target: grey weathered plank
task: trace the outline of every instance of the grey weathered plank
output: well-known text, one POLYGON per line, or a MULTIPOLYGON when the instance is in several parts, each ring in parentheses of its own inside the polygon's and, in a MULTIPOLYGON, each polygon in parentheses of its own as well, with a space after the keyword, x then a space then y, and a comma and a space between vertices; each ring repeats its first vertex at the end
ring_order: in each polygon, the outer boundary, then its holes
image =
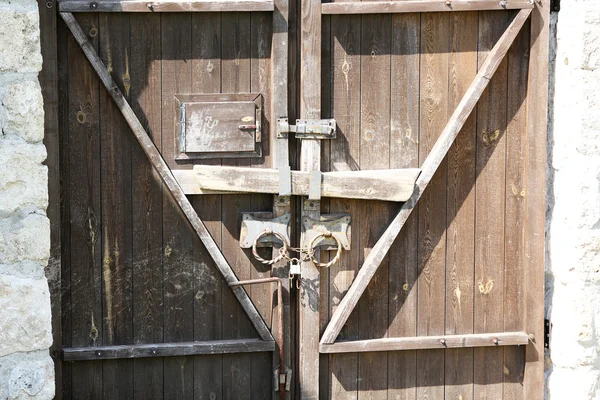
MULTIPOLYGON (((419 89, 420 80, 421 40, 421 14, 413 13, 392 15, 391 109, 390 168, 413 168, 419 166, 419 114, 421 93, 419 89)), ((389 296, 389 337, 412 337, 417 335, 417 292, 416 283, 418 276, 417 256, 418 252, 418 211, 410 216, 389 253, 389 271, 388 276, 389 296)), ((417 351, 392 352, 388 354, 388 399, 416 400, 417 396, 417 351)), ((394 210, 393 216, 397 211, 399 205, 394 210)))
MULTIPOLYGON (((414 189, 414 184, 420 172, 416 167, 407 169, 350 171, 344 171, 326 172, 322 174, 321 191, 321 197, 335 197, 376 200, 405 201, 409 198, 414 189)), ((186 184, 186 194, 196 194, 206 190, 258 193, 278 193, 280 177, 278 169, 260 169, 235 167, 205 166, 194 166, 193 172, 196 176, 196 188, 186 184)), ((292 195, 305 196, 310 194, 310 172, 298 171, 291 171, 291 183, 292 195)), ((190 173, 177 172, 177 178, 189 182, 190 178, 184 176, 190 173)))
POLYGON ((520 9, 530 9, 534 7, 532 2, 528 0, 505 0, 504 2, 497 0, 455 0, 449 3, 442 0, 408 0, 406 1, 375 1, 351 2, 347 1, 324 3, 322 9, 322 14, 362 14, 385 13, 405 13, 438 12, 467 11, 520 9))
POLYGON ((529 340, 528 334, 524 332, 500 332, 498 333, 453 335, 388 338, 350 341, 344 342, 336 342, 332 344, 320 344, 320 352, 325 353, 379 352, 384 351, 413 350, 422 350, 481 347, 491 347, 524 345, 528 344, 529 340))
MULTIPOLYGON (((194 210, 163 159, 113 80, 109 73, 71 13, 61 12, 61 16, 71 31, 92 65, 121 111, 136 138, 176 201, 210 254, 228 283, 238 282, 238 280, 208 231, 194 210)), ((242 288, 238 287, 232 290, 248 314, 254 326, 263 340, 273 340, 272 336, 247 294, 242 288)))
MULTIPOLYGON (((475 115, 471 115, 465 124, 448 153, 447 161, 448 181, 446 189, 447 197, 447 207, 446 288, 446 311, 445 334, 473 334, 474 248, 473 250, 474 236, 475 195, 473 188, 475 184, 475 166, 476 122, 475 115)), ((449 30, 452 36, 449 63, 449 87, 448 102, 450 107, 455 107, 477 73, 477 50, 478 29, 478 12, 452 14, 449 30)), ((473 348, 447 350, 445 356, 445 398, 469 400, 473 399, 473 348)))
POLYGON ((497 68, 500 64, 519 31, 531 13, 531 8, 519 12, 509 27, 496 44, 481 67, 477 75, 449 120, 435 145, 422 166, 422 172, 416 183, 417 187, 409 200, 402 207, 400 211, 386 230, 366 259, 353 284, 336 311, 322 337, 321 342, 325 344, 333 343, 351 312, 354 308, 372 277, 406 221, 424 190, 428 185, 458 133, 464 124, 497 68))
POLYGON ((100 0, 94 1, 78 0, 60 1, 59 6, 61 12, 226 12, 245 11, 249 12, 254 11, 274 11, 273 0, 211 0, 189 1, 154 1, 132 0, 127 1, 115 0, 100 0))
MULTIPOLYGON (((316 399, 319 395, 319 353, 318 349, 320 328, 320 275, 315 265, 310 261, 301 263, 302 272, 300 293, 299 328, 299 371, 300 399, 316 399)), ((322 35, 321 0, 300 0, 300 16, 299 20, 301 28, 300 39, 300 118, 307 119, 321 119, 321 43, 322 35)), ((321 170, 321 140, 316 140, 301 140, 300 170, 306 172, 321 170)), ((320 213, 320 201, 309 201, 303 197, 301 207, 301 217, 306 216, 318 220, 320 213)), ((301 236, 301 243, 305 239, 302 231, 301 236)))
POLYGON ((63 349, 63 361, 98 360, 142 358, 153 357, 167 357, 180 356, 241 353, 256 352, 270 352, 275 350, 275 342, 258 339, 236 339, 232 340, 223 340, 188 342, 143 344, 133 345, 98 346, 94 347, 70 348, 63 349))

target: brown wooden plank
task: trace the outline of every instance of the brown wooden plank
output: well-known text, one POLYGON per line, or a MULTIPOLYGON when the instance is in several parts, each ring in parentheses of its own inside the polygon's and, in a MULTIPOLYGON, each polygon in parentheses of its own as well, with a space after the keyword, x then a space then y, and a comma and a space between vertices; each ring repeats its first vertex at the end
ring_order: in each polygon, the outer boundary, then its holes
MULTIPOLYGON (((301 266, 302 275, 299 297, 299 369, 298 373, 300 393, 299 399, 316 399, 319 395, 319 386, 320 368, 318 347, 320 328, 319 308, 320 304, 320 273, 312 262, 303 262, 301 266)), ((321 45, 322 33, 320 0, 301 0, 299 17, 300 27, 300 67, 299 71, 300 83, 300 118, 307 119, 321 119, 321 45)), ((307 172, 321 170, 321 141, 317 140, 301 140, 300 170, 307 172)), ((315 219, 319 219, 320 211, 320 202, 302 198, 301 209, 301 218, 305 216, 315 219)), ((300 243, 302 244, 305 235, 301 234, 300 243)))
MULTIPOLYGON (((129 344, 133 341, 132 288, 132 200, 131 149, 134 141, 132 135, 124 134, 128 128, 118 108, 106 91, 100 90, 101 183, 100 190, 102 201, 102 270, 104 345, 129 344)), ((115 78, 114 82, 128 99, 130 82, 129 65, 130 46, 129 17, 123 14, 101 14, 99 21, 99 57, 107 61, 107 66, 115 78)), ((113 360, 103 362, 103 395, 105 399, 133 398, 133 362, 125 360, 113 360)))
MULTIPOLYGON (((506 116, 507 63, 505 59, 496 72, 486 90, 482 95, 477 108, 477 131, 476 168, 477 178, 475 192, 477 201, 475 219, 475 266, 474 333, 495 332, 503 329, 504 240, 505 210, 505 197, 498 194, 505 191, 506 116)), ((475 349, 474 354, 474 398, 501 398, 503 374, 502 368, 503 358, 502 349, 475 349)), ((478 61, 480 66, 508 24, 508 14, 499 15, 493 12, 486 11, 479 14, 479 44, 478 61)))
POLYGON ((53 342, 50 351, 55 367, 55 390, 58 395, 62 394, 62 365, 58 357, 61 346, 62 329, 61 318, 62 314, 61 291, 61 191, 60 170, 60 146, 58 110, 58 51, 57 39, 56 2, 37 0, 38 5, 41 48, 43 62, 42 69, 38 76, 43 97, 44 115, 44 143, 47 153, 45 164, 48 169, 48 206, 45 212, 50 221, 50 256, 45 271, 49 287, 51 299, 52 330, 53 342))
MULTIPOLYGON (((164 342, 192 341, 194 337, 192 320, 194 300, 193 283, 194 270, 193 247, 193 232, 167 190, 163 192, 163 267, 164 303, 164 342)), ((172 168, 178 167, 173 158, 176 151, 176 137, 175 129, 177 118, 175 104, 175 95, 182 92, 187 94, 191 89, 191 53, 192 49, 191 14, 169 14, 161 16, 162 98, 162 108, 161 117, 162 123, 161 150, 167 164, 172 168)), ((192 399, 193 395, 193 359, 186 357, 175 357, 164 360, 164 397, 192 399)))
MULTIPOLYGON (((331 344, 320 344, 320 352, 327 353, 378 352, 408 350, 427 350, 433 353, 439 353, 440 349, 446 349, 480 347, 490 347, 517 346, 526 345, 529 341, 529 337, 527 333, 523 332, 500 332, 496 333, 453 335, 423 336, 395 338, 387 338, 351 341, 342 341, 331 344)), ((419 362, 424 353, 420 352, 419 362)), ((419 390, 424 389, 420 386, 419 390)))
POLYGON ((273 0, 213 0, 191 1, 175 1, 161 0, 155 1, 127 0, 123 1, 119 0, 100 0, 96 1, 74 0, 60 1, 60 11, 63 12, 213 12, 274 11, 273 0))
POLYGON ((550 10, 550 0, 540 0, 532 14, 531 25, 530 71, 528 80, 527 139, 527 176, 525 236, 525 257, 526 263, 524 267, 525 307, 525 330, 534 336, 535 340, 527 347, 524 383, 525 398, 529 400, 540 400, 544 398, 544 343, 542 339, 544 332, 544 274, 545 238, 544 233, 545 223, 546 169, 546 142, 548 95, 548 65, 550 10))
MULTIPOLYGON (((419 165, 418 145, 419 141, 419 113, 420 93, 419 88, 420 64, 421 14, 392 15, 391 84, 391 113, 390 168, 413 168, 419 165)), ((416 282, 418 274, 417 262, 418 214, 416 211, 408 220, 395 243, 390 249, 388 281, 389 291, 389 337, 416 337, 417 305, 417 297, 416 282)), ((404 400, 416 399, 416 351, 411 351, 388 353, 388 398, 404 400)))
MULTIPOLYGON (((290 5, 288 0, 274 0, 275 11, 272 15, 272 40, 270 52, 270 60, 272 64, 270 80, 270 93, 271 97, 270 106, 270 115, 271 121, 277 116, 288 116, 288 93, 289 39, 290 5)), ((276 319, 283 313, 283 329, 284 357, 283 364, 291 368, 292 356, 291 310, 290 302, 291 298, 291 281, 285 278, 289 278, 289 263, 285 260, 272 265, 272 276, 282 278, 282 304, 277 304, 272 309, 271 326, 274 337, 279 337, 279 324, 275 323, 276 319)), ((290 165, 289 152, 289 139, 274 139, 276 134, 274 124, 270 124, 269 135, 269 147, 271 155, 271 166, 278 169, 290 165)), ((286 197, 273 196, 273 211, 275 217, 291 211, 291 199, 286 197)), ((273 370, 281 365, 279 347, 272 357, 273 370)), ((285 394, 286 399, 291 399, 291 391, 285 394)), ((274 246, 272 254, 276 254, 278 248, 274 246)), ((269 291, 274 298, 276 293, 269 291)))
POLYGON ((495 0, 452 0, 449 5, 448 2, 439 0, 406 0, 402 1, 369 1, 357 2, 339 1, 322 4, 322 14, 362 14, 385 13, 409 13, 432 12, 471 11, 488 10, 527 9, 533 8, 533 3, 528 0, 507 0, 503 2, 495 0))
MULTIPOLYGON (((526 218, 525 208, 526 182, 526 136, 522 133, 527 131, 527 85, 529 61, 529 51, 531 27, 529 21, 521 31, 507 55, 508 80, 507 95, 506 168, 506 179, 505 194, 506 198, 505 233, 504 323, 504 331, 520 330, 524 329, 524 284, 525 256, 524 245, 525 241, 523 225, 526 218)), ((524 399, 523 378, 525 363, 525 348, 506 348, 504 352, 503 371, 503 396, 504 400, 517 399, 524 399)))
MULTIPOLYGON (((361 81, 360 58, 361 22, 359 16, 331 16, 331 24, 332 68, 332 115, 336 120, 338 128, 337 139, 330 142, 329 171, 353 171, 358 169, 360 145, 360 89, 361 81)), ((351 250, 342 253, 340 261, 329 268, 330 277, 328 303, 330 309, 328 314, 333 313, 355 276, 359 266, 360 249, 359 236, 356 224, 351 240, 351 250)), ((321 388, 321 392, 325 391, 333 399, 353 399, 357 398, 358 354, 333 354, 329 360, 330 388, 321 388)), ((357 200, 337 199, 330 199, 329 212, 345 212, 358 217, 360 204, 357 200)), ((339 335, 346 340, 358 340, 358 314, 353 312, 339 335)))
MULTIPOLYGON (((133 220, 133 344, 158 343, 163 342, 162 212, 163 208, 162 182, 140 147, 135 142, 131 149, 133 220)), ((130 35, 131 41, 129 71, 131 84, 130 97, 133 111, 139 116, 154 144, 161 149, 161 76, 160 15, 130 15, 130 35)), ((163 363, 161 359, 133 360, 134 368, 133 386, 135 398, 157 399, 162 397, 163 387, 163 363)), ((120 134, 126 134, 127 127, 120 134)))
MULTIPOLYGON (((64 21, 65 21, 107 89, 111 94, 114 100, 119 106, 132 131, 156 169, 181 209, 216 263, 220 271, 228 282, 236 282, 237 279, 202 222, 194 211, 164 160, 153 145, 136 116, 118 88, 114 83, 107 70, 75 20, 71 13, 60 13, 64 21)), ((253 324, 263 339, 272 340, 272 336, 243 289, 235 288, 234 293, 251 319, 253 324)))
MULTIPOLYGON (((97 346, 103 344, 102 283, 102 248, 100 178, 99 102, 100 88, 96 75, 79 50, 77 42, 69 35, 68 40, 68 59, 67 64, 69 81, 78 83, 68 85, 68 116, 69 172, 68 191, 70 240, 68 247, 70 251, 70 280, 71 346, 97 346)), ((102 361, 84 364, 79 368, 72 368, 72 381, 71 394, 73 398, 91 398, 99 399, 103 397, 102 388, 103 384, 102 361)), ((79 19, 83 30, 94 35, 90 35, 90 47, 98 48, 98 15, 81 15, 79 19)))
MULTIPOLYGON (((264 101, 261 125, 265 127, 261 145, 263 149, 262 156, 251 160, 251 167, 255 170, 272 166, 273 156, 267 149, 271 149, 271 142, 275 136, 270 133, 272 117, 270 104, 273 100, 271 92, 271 52, 273 29, 272 31, 273 14, 265 12, 255 12, 250 15, 250 93, 263 93, 264 101)), ((251 359, 251 385, 249 389, 256 398, 268 398, 272 396, 273 383, 272 360, 276 353, 255 353, 251 359)), ((248 287, 252 301, 268 326, 273 330, 272 317, 275 300, 273 289, 278 286, 274 284, 262 284, 248 287)), ((252 194, 251 199, 251 210, 271 210, 273 206, 273 196, 265 194, 252 194)), ((252 279, 266 278, 271 276, 271 268, 250 257, 252 262, 250 273, 252 279)), ((267 257, 269 249, 260 249, 267 257)))
POLYGON ((368 256, 352 286, 336 311, 322 337, 321 343, 328 344, 333 342, 372 277, 412 211, 421 194, 427 186, 437 168, 444 158, 447 151, 473 109, 478 100, 523 24, 532 10, 521 10, 486 60, 441 134, 439 139, 423 165, 422 172, 417 181, 417 188, 410 199, 406 202, 368 256))
MULTIPOLYGON (((222 41, 221 45, 222 63, 222 91, 226 93, 245 93, 250 92, 251 61, 250 14, 244 13, 222 14, 222 41)), ((222 197, 222 220, 223 224, 221 245, 225 256, 238 278, 242 280, 250 279, 252 265, 247 255, 239 246, 239 234, 240 212, 252 209, 250 195, 241 195, 234 198, 228 196, 222 197)), ((248 356, 238 356, 224 355, 223 360, 223 398, 230 398, 250 399, 251 393, 252 359, 248 356)), ((251 326, 243 313, 237 306, 229 288, 226 285, 223 289, 223 309, 228 311, 223 317, 223 334, 225 339, 251 337, 253 333, 251 326)), ((245 166, 250 167, 250 160, 223 160, 223 165, 245 166)))
MULTIPOLYGON (((58 69, 58 96, 59 140, 59 146, 62 151, 59 158, 59 165, 61 178, 60 199, 61 259, 60 268, 61 272, 60 281, 61 290, 58 300, 61 304, 60 327, 61 332, 60 347, 72 346, 72 316, 70 307, 66 307, 72 300, 70 287, 71 279, 71 265, 70 261, 71 251, 70 242, 71 238, 70 229, 70 152, 62 149, 69 149, 70 108, 68 85, 69 60, 68 53, 69 43, 72 39, 67 28, 59 19, 56 23, 58 69)), ((71 365, 55 362, 56 384, 56 396, 58 400, 72 398, 72 372, 71 365), (58 369, 62 369, 62 380, 58 382, 61 371, 58 369)), ((56 351, 56 358, 60 358, 60 351, 56 351)), ((53 323, 53 329, 57 326, 53 323)))
MULTIPOLYGON (((473 114, 466 122, 448 153, 447 186, 447 210, 448 216, 446 262, 446 313, 445 334, 473 334, 474 244, 475 177, 476 118, 473 114)), ((477 72, 477 40, 478 12, 452 14, 449 29, 451 33, 451 52, 449 56, 449 87, 448 104, 451 109, 457 105, 477 72)), ((473 398, 473 349, 468 349, 446 350, 445 365, 445 394, 446 398, 468 400, 473 398)))
MULTIPOLYGON (((417 168, 389 170, 385 169, 356 171, 343 171, 325 172, 321 174, 321 197, 349 198, 375 200, 404 201, 409 198, 414 189, 414 184, 420 172, 417 168)), ((242 192, 249 193, 279 193, 281 179, 279 170, 264 168, 258 171, 252 168, 211 166, 199 166, 194 167, 193 173, 197 181, 195 185, 187 183, 184 185, 186 193, 199 194, 206 190, 242 192)), ((291 195, 303 196, 310 195, 310 173, 303 171, 291 171, 291 195)), ((190 178, 180 172, 176 175, 179 181, 188 182, 190 178)))
MULTIPOLYGON (((391 15, 368 15, 361 18, 361 81, 360 85, 361 123, 359 164, 361 169, 389 169, 389 162, 391 78, 390 74, 391 26, 391 15)), ((388 259, 383 259, 379 269, 368 286, 359 304, 358 312, 359 338, 364 339, 380 338, 387 336, 388 322, 388 259)), ((361 203, 356 220, 359 226, 359 266, 383 232, 391 214, 390 205, 386 203, 370 201, 361 203)), ((387 398, 387 354, 364 353, 358 356, 358 392, 372 399, 387 398)))
MULTIPOLYGON (((199 241, 195 241, 193 250, 195 263, 194 274, 194 341, 223 339, 223 320, 222 291, 225 283, 205 248, 199 241)), ((219 93, 221 89, 221 17, 217 14, 196 13, 192 15, 192 93, 219 93)), ((211 397, 222 398, 223 384, 222 380, 223 366, 221 355, 204 355, 194 357, 194 399, 206 399, 211 397)), ((221 197, 216 195, 192 197, 192 204, 199 215, 206 223, 207 229, 219 247, 221 244, 222 229, 221 218, 221 197)), ((221 159, 203 161, 204 163, 220 165, 221 159)))
MULTIPOLYGON (((419 269, 419 275, 417 281, 417 336, 444 335, 445 299, 446 236, 447 218, 445 187, 447 183, 446 168, 446 160, 442 159, 432 179, 430 185, 424 192, 419 202, 419 210, 418 225, 419 235, 417 264, 419 269)), ((429 13, 422 16, 422 25, 420 91, 420 126, 419 159, 424 160, 431 154, 451 110, 448 101, 450 36, 449 35, 451 15, 435 13, 429 13)), ((444 362, 445 352, 441 350, 417 351, 417 398, 444 398, 444 362)))
POLYGON ((167 357, 175 357, 197 355, 207 355, 241 353, 272 352, 275 348, 275 343, 272 341, 264 341, 260 339, 235 339, 231 340, 221 340, 168 343, 151 343, 132 345, 124 345, 70 348, 63 349, 63 360, 68 361, 101 360, 140 358, 167 357))

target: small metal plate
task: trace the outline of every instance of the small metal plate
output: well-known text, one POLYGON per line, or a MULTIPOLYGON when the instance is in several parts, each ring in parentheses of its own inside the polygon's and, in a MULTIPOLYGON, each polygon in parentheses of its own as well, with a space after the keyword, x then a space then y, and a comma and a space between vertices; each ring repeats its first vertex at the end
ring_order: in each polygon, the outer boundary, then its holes
MULTIPOLYGON (((321 215, 319 221, 305 216, 302 220, 303 228, 305 236, 303 245, 307 246, 317 234, 329 231, 339 240, 342 245, 344 250, 350 250, 351 236, 351 218, 350 214, 335 214, 321 215)), ((325 250, 333 251, 337 249, 336 241, 332 238, 322 238, 317 240, 314 246, 327 246, 325 250)))
MULTIPOLYGON (((291 213, 286 213, 278 217, 273 218, 273 212, 248 212, 242 214, 242 220, 240 236, 240 248, 251 248, 256 238, 262 234, 266 230, 271 230, 282 235, 290 245, 290 229, 291 213)), ((257 247, 273 247, 273 244, 282 245, 281 240, 274 235, 265 235, 258 240, 257 247)))

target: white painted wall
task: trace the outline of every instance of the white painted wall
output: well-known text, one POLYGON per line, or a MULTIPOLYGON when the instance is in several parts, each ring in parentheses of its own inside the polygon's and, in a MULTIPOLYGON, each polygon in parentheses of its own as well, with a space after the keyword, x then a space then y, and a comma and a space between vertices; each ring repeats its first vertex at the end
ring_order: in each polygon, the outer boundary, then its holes
POLYGON ((549 168, 548 175, 548 217, 546 293, 547 314, 553 325, 550 350, 547 354, 547 398, 554 400, 570 399, 577 400, 600 399, 600 0, 561 0, 561 11, 553 16, 553 36, 551 54, 550 111, 548 151, 549 168))

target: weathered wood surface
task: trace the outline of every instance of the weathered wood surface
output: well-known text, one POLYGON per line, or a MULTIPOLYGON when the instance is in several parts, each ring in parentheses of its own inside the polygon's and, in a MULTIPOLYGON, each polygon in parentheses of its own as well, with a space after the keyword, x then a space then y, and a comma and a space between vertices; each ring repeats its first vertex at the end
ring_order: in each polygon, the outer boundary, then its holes
POLYGON ((275 350, 275 342, 258 339, 232 339, 230 340, 189 342, 167 343, 155 343, 132 345, 99 346, 95 347, 69 348, 63 350, 63 361, 102 360, 140 358, 204 355, 262 352, 271 352, 275 350))
MULTIPOLYGON (((71 13, 61 13, 62 18, 66 22, 77 41, 95 69, 109 93, 121 111, 132 131, 175 200, 190 222, 194 230, 205 246, 228 283, 236 282, 237 278, 208 231, 193 209, 168 167, 142 126, 111 76, 71 13)), ((273 340, 272 336, 245 291, 239 287, 232 290, 248 314, 253 324, 263 340, 273 340)))
POLYGON ((438 167, 445 157, 448 150, 487 86, 521 28, 531 13, 531 9, 520 11, 490 53, 482 65, 477 75, 449 120, 436 143, 422 166, 422 172, 417 181, 417 187, 409 200, 404 204, 399 212, 367 257, 351 287, 333 316, 321 339, 321 343, 328 344, 333 342, 373 276, 423 192, 428 185, 438 167))
MULTIPOLYGON (((301 262, 302 277, 299 298, 299 321, 298 325, 299 345, 299 369, 298 373, 299 383, 299 399, 317 399, 319 395, 320 362, 319 357, 320 314, 321 276, 316 266, 311 261, 301 262)), ((300 119, 321 119, 321 43, 322 35, 321 0, 301 0, 299 20, 300 26, 300 40, 299 44, 300 54, 300 119)), ((300 170, 309 173, 313 171, 321 171, 321 140, 300 140, 300 170)), ((319 220, 321 206, 320 202, 301 197, 301 217, 308 217, 319 220)), ((300 244, 304 242, 305 236, 301 229, 300 244)), ((320 260, 320 254, 316 254, 316 258, 320 260)))
MULTIPOLYGON (((321 197, 332 197, 395 201, 405 201, 410 197, 420 170, 415 168, 408 169, 384 170, 346 171, 326 172, 321 175, 321 197)), ((257 170, 252 168, 209 166, 195 166, 193 172, 196 179, 196 186, 186 185, 185 194, 198 194, 206 190, 277 194, 279 190, 280 175, 278 170, 266 169, 257 170)), ((304 196, 310 195, 310 172, 298 171, 291 171, 291 195, 304 196)), ((184 182, 190 182, 192 178, 183 176, 192 172, 178 173, 176 177, 184 182)))
POLYGON ((263 11, 274 11, 274 5, 272 0, 211 0, 189 1, 151 1, 129 0, 124 1, 118 0, 100 0, 94 1, 78 0, 59 1, 59 8, 61 12, 240 12, 263 11))
POLYGON ((507 0, 503 1, 491 0, 456 0, 448 2, 440 0, 409 0, 405 1, 367 1, 359 2, 339 1, 322 4, 322 14, 362 14, 385 13, 406 13, 471 11, 496 10, 521 9, 532 9, 534 6, 533 2, 526 0, 507 0))
POLYGON ((535 335, 537 339, 527 347, 523 384, 523 398, 530 400, 540 400, 544 398, 544 341, 539 338, 544 334, 544 273, 545 237, 546 161, 546 144, 548 93, 548 62, 550 22, 550 0, 541 0, 532 14, 530 44, 530 67, 527 83, 528 90, 527 99, 527 151, 525 193, 526 197, 524 229, 524 293, 525 301, 524 320, 525 330, 535 335))
MULTIPOLYGON (((474 247, 466 243, 474 243, 474 221, 476 209, 474 187, 476 183, 475 169, 476 149, 476 117, 473 113, 467 120, 448 153, 447 160, 447 185, 446 190, 447 204, 446 263, 446 284, 445 307, 446 311, 445 334, 473 334, 473 297, 475 284, 474 273, 474 247)), ((448 106, 454 109, 477 73, 477 52, 464 49, 476 49, 478 37, 478 12, 453 14, 450 21, 451 47, 449 58, 448 106)), ((445 355, 445 394, 446 398, 470 400, 473 398, 473 348, 446 350, 445 355)), ((521 327, 513 327, 511 331, 517 331, 521 327)))
POLYGON ((320 352, 325 353, 379 352, 388 351, 423 350, 441 350, 457 348, 491 347, 510 346, 518 346, 528 344, 529 338, 528 334, 524 332, 501 332, 497 333, 432 336, 407 337, 397 338, 386 338, 365 340, 345 341, 336 342, 332 344, 320 344, 320 352))

